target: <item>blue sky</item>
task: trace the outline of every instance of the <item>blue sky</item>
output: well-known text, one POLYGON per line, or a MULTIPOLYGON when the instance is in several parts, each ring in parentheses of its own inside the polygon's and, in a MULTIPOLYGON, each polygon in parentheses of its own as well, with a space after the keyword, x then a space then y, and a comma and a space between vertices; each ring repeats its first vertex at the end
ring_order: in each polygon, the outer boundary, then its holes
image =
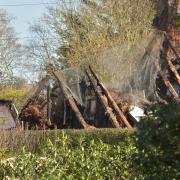
MULTIPOLYGON (((54 0, 0 0, 0 9, 1 8, 5 9, 7 12, 15 18, 12 23, 13 27, 14 26, 16 33, 17 31, 17 36, 21 38, 25 37, 29 37, 28 27, 29 25, 27 24, 31 23, 41 17, 44 12, 45 12, 46 8, 47 5, 28 6, 19 6, 11 7, 1 6, 2 5, 22 4, 31 4, 36 3, 34 4, 43 3, 53 3, 56 1, 54 0)), ((24 39, 20 40, 22 41, 22 42, 26 40, 24 39)))
MULTIPOLYGON (((22 6, 5 6, 8 5, 29 4, 49 3, 54 3, 57 1, 55 0, 0 0, 0 9, 5 9, 8 13, 10 15, 14 17, 15 18, 11 24, 14 27, 17 34, 17 36, 22 44, 26 44, 28 39, 27 38, 27 37, 31 37, 31 35, 29 32, 29 25, 40 18, 46 10, 46 9, 48 5, 46 4, 47 5, 40 4, 42 5, 22 6)), ((18 76, 22 77, 22 76, 28 79, 33 81, 37 79, 37 73, 29 73, 25 73, 18 71, 15 70, 15 74, 18 76)), ((77 0, 68 0, 65 2, 74 2, 76 6, 77 4, 77 0)))

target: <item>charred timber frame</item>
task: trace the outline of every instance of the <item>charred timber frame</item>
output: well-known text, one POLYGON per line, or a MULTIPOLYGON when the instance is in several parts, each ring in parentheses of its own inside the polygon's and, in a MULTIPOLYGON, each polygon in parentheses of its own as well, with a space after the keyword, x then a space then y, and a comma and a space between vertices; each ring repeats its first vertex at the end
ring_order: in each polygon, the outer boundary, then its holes
MULTIPOLYGON (((167 61, 170 69, 174 75, 176 80, 178 83, 179 85, 180 83, 180 76, 175 67, 171 61, 171 60, 167 58, 167 61)), ((169 46, 173 52, 177 59, 180 59, 179 55, 178 54, 171 43, 169 39, 170 38, 168 38, 166 33, 164 33, 165 38, 169 46)))
POLYGON ((176 80, 178 83, 179 85, 180 83, 180 76, 174 65, 172 64, 171 60, 168 59, 167 61, 170 69, 174 75, 176 80))
POLYGON ((115 128, 120 128, 120 125, 116 118, 116 117, 112 111, 112 108, 109 107, 108 103, 105 98, 98 90, 96 85, 93 81, 90 75, 86 69, 85 72, 91 84, 92 85, 95 92, 95 93, 99 99, 101 104, 102 104, 106 114, 108 116, 112 123, 115 128))
POLYGON ((170 48, 171 48, 177 59, 180 59, 180 58, 179 54, 178 54, 173 46, 170 41, 166 33, 166 31, 164 34, 165 38, 167 41, 170 48))
POLYGON ((96 80, 98 85, 99 85, 101 89, 106 96, 108 100, 110 103, 110 104, 114 110, 118 118, 119 123, 123 123, 127 128, 132 128, 132 127, 128 121, 124 114, 120 109, 117 104, 114 100, 107 88, 106 88, 102 82, 101 83, 96 74, 92 69, 90 65, 89 67, 90 71, 96 80))
POLYGON ((47 87, 47 119, 50 125, 51 125, 51 94, 50 96, 51 92, 51 88, 49 84, 47 87))
POLYGON ((155 65, 160 74, 163 79, 164 83, 169 90, 173 96, 174 99, 177 100, 178 95, 176 91, 175 90, 167 77, 162 70, 158 59, 157 60, 155 63, 155 65))
POLYGON ((91 126, 88 124, 87 124, 78 108, 73 98, 68 92, 64 83, 61 81, 56 73, 57 72, 52 72, 52 73, 54 76, 58 81, 61 89, 67 101, 75 115, 78 120, 85 130, 86 129, 90 128, 94 128, 96 127, 91 126))

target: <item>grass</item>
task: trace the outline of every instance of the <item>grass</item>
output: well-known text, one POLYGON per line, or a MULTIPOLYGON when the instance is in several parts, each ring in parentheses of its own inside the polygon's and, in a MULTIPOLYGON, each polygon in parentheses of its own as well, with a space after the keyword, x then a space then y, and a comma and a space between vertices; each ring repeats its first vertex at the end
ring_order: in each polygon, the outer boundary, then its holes
POLYGON ((0 117, 0 125, 4 124, 5 121, 6 123, 7 118, 0 117))
POLYGON ((8 100, 12 100, 15 104, 18 110, 20 110, 22 107, 24 103, 25 103, 32 91, 32 89, 30 88, 16 89, 6 88, 8 89, 4 89, 0 91, 0 99, 8 100))

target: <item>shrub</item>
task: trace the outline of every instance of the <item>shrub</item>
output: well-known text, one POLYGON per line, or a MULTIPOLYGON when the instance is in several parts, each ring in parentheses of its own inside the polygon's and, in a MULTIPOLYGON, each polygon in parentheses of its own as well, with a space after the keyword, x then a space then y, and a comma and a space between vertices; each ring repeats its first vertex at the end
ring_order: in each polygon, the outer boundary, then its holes
POLYGON ((180 105, 176 103, 174 103, 167 105, 154 105, 146 112, 152 112, 139 122, 137 131, 133 131, 114 129, 104 130, 92 130, 88 131, 80 130, 67 130, 66 134, 62 131, 56 131, 16 132, 10 132, 16 136, 12 138, 9 132, 3 137, 1 134, 2 139, 9 144, 6 147, 14 152, 19 148, 25 146, 23 152, 15 156, 15 158, 7 160, 3 160, 2 156, 0 163, 0 178, 23 179, 154 179, 180 179, 180 120, 180 105), (16 142, 15 147, 12 148, 12 144, 10 140, 14 138, 16 142), (6 135, 10 139, 4 139, 6 135))
POLYGON ((141 121, 138 127, 138 131, 136 133, 136 146, 138 150, 138 154, 136 154, 136 162, 137 172, 138 176, 143 177, 147 179, 171 179, 175 178, 180 179, 180 105, 177 103, 173 103, 168 105, 156 105, 150 108, 151 114, 141 121))
POLYGON ((85 141, 83 137, 79 138, 78 144, 72 146, 69 137, 63 133, 61 137, 59 138, 53 143, 49 139, 47 142, 41 149, 41 155, 33 154, 23 151, 21 155, 18 156, 14 159, 3 161, 1 160, 0 164, 1 168, 0 173, 0 178, 23 179, 103 179, 105 178, 110 179, 115 178, 128 179, 131 177, 132 171, 130 162, 131 155, 134 150, 133 144, 130 137, 123 141, 115 145, 112 145, 105 143, 101 140, 95 140, 85 141))

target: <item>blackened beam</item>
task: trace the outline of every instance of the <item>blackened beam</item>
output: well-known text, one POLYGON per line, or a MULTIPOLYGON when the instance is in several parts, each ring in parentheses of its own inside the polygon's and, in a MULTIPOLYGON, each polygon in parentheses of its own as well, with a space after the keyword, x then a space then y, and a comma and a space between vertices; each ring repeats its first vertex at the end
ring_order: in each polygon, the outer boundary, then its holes
POLYGON ((114 127, 116 128, 120 128, 120 125, 116 118, 116 117, 112 111, 112 108, 109 107, 108 103, 105 99, 103 95, 99 92, 96 85, 93 81, 87 70, 85 70, 85 72, 90 82, 93 87, 95 93, 100 101, 100 102, 102 105, 105 111, 105 113, 111 121, 114 127))
POLYGON ((166 33, 164 33, 164 35, 167 41, 170 48, 171 48, 177 59, 180 59, 180 56, 179 55, 171 43, 166 33))
POLYGON ((174 88, 167 77, 162 70, 159 62, 159 59, 157 59, 157 62, 156 60, 155 65, 161 76, 164 82, 164 83, 169 90, 173 96, 173 97, 176 101, 178 97, 178 95, 174 88))
MULTIPOLYGON (((173 64, 170 59, 167 58, 167 61, 170 69, 174 75, 176 80, 178 83, 179 85, 180 83, 180 76, 178 72, 173 64)), ((180 58, 177 52, 171 43, 166 33, 164 33, 165 39, 166 39, 169 46, 175 55, 177 59, 180 59, 180 58)))
POLYGON ((51 94, 50 96, 51 92, 51 88, 49 84, 47 87, 47 119, 50 125, 51 123, 51 96, 50 98, 51 94))
POLYGON ((96 127, 91 126, 88 124, 87 124, 78 108, 72 96, 72 95, 69 94, 64 83, 60 80, 56 72, 52 72, 52 73, 59 83, 61 89, 64 95, 64 96, 66 99, 71 108, 75 115, 78 120, 83 127, 85 129, 94 128, 96 127))
POLYGON ((176 80, 178 83, 179 85, 180 83, 180 76, 178 72, 173 64, 170 59, 167 59, 168 64, 171 71, 174 75, 176 80))
POLYGON ((90 65, 89 67, 90 71, 96 80, 98 85, 99 85, 101 89, 106 96, 108 100, 110 103, 110 104, 114 110, 118 118, 119 123, 123 123, 127 128, 132 128, 131 124, 128 121, 124 114, 118 106, 114 99, 113 98, 108 90, 102 82, 100 82, 100 81, 96 74, 92 69, 90 65))

